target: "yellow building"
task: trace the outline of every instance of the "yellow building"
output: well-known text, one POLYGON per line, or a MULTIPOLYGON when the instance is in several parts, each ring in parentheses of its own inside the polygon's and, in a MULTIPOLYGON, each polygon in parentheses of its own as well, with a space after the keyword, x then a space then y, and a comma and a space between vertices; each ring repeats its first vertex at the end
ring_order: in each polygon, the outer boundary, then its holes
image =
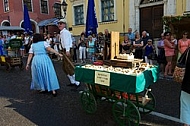
MULTIPOLYGON (((180 15, 182 16, 185 11, 190 11, 190 0, 94 0, 95 3, 96 13, 98 23, 98 27, 97 31, 99 32, 103 32, 104 34, 104 29, 108 29, 110 31, 117 31, 121 33, 126 33, 128 32, 128 28, 132 28, 134 33, 134 31, 141 32, 145 30, 154 38, 159 38, 161 33, 164 31, 163 21, 162 18, 163 16, 180 15)), ((66 0, 66 1, 68 5, 66 17, 68 24, 68 28, 73 34, 74 35, 80 35, 81 32, 85 31, 86 16, 87 10, 87 6, 88 0, 66 0)))
MULTIPOLYGON (((127 30, 129 23, 127 17, 129 16, 126 8, 129 8, 129 4, 125 2, 128 2, 128 0, 119 0, 121 2, 118 2, 118 0, 109 0, 106 2, 109 2, 108 8, 104 9, 104 12, 109 14, 113 13, 113 16, 108 16, 110 15, 103 17, 101 14, 103 9, 101 9, 103 2, 100 1, 102 0, 94 0, 96 9, 96 12, 98 24, 98 32, 103 32, 104 34, 104 29, 107 29, 111 31, 118 31, 122 33, 125 32, 127 32, 127 30), (124 8, 126 9, 123 9, 124 8)), ((86 20, 87 6, 88 0, 67 0, 68 5, 67 14, 68 27, 71 29, 72 27, 72 31, 71 31, 74 35, 78 35, 83 31, 85 31, 85 24, 86 20), (79 12, 79 15, 77 16, 74 15, 78 12, 79 12)), ((103 5, 106 6, 106 4, 103 5)))

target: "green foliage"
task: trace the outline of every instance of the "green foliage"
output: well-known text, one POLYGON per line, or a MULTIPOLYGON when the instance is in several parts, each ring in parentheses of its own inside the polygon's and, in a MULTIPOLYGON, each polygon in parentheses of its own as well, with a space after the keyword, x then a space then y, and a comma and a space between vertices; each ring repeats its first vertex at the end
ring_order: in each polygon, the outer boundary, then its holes
POLYGON ((163 23, 165 27, 165 31, 171 31, 170 25, 181 21, 183 19, 190 18, 190 14, 185 14, 187 15, 179 16, 171 16, 173 15, 169 16, 163 16, 162 19, 163 23))

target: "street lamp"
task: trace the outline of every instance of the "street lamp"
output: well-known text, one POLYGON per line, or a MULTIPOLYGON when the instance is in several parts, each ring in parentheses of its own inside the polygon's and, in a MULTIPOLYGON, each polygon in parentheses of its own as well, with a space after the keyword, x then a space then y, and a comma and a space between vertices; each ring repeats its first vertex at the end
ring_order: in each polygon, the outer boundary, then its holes
POLYGON ((67 4, 65 0, 63 0, 62 4, 61 5, 64 13, 64 17, 63 18, 67 17, 66 16, 66 12, 68 4, 67 4))
POLYGON ((66 12, 68 4, 67 4, 65 0, 62 0, 64 1, 60 4, 61 3, 54 3, 53 8, 55 16, 60 19, 63 18, 63 20, 66 16, 66 12), (64 16, 62 16, 61 9, 63 10, 64 14, 64 16))

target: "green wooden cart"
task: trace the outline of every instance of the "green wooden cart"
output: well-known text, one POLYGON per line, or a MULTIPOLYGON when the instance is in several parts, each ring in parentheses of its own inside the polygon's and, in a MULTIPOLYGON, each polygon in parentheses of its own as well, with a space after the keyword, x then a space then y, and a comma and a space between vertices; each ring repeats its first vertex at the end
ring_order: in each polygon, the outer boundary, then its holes
POLYGON ((22 70, 24 67, 23 60, 22 62, 22 57, 18 56, 18 54, 19 50, 22 45, 22 40, 20 39, 11 39, 10 41, 9 39, 8 50, 7 48, 8 52, 8 56, 4 57, 6 56, 1 56, 0 59, 0 64, 3 66, 5 66, 7 71, 9 71, 11 67, 15 67, 17 66, 22 70))
POLYGON ((113 106, 112 111, 114 117, 119 126, 124 126, 138 126, 141 119, 141 115, 139 114, 145 114, 149 113, 155 109, 156 101, 154 96, 151 91, 150 86, 156 82, 158 78, 158 67, 156 66, 152 67, 137 75, 129 75, 111 72, 88 69, 81 66, 76 66, 75 71, 76 80, 85 83, 88 89, 83 91, 80 97, 82 105, 83 108, 86 112, 91 114, 96 112, 97 108, 97 100, 101 99, 102 101, 103 97, 105 100, 113 102, 113 106))

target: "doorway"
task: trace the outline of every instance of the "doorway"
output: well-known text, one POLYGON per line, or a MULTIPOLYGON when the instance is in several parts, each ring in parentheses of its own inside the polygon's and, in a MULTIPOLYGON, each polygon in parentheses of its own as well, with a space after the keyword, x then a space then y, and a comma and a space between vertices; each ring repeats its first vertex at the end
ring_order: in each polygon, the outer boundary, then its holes
POLYGON ((155 6, 151 6, 140 8, 140 30, 141 32, 145 30, 146 31, 149 33, 152 38, 160 38, 160 35, 163 31, 163 24, 162 20, 163 14, 163 5, 159 5, 155 6))

